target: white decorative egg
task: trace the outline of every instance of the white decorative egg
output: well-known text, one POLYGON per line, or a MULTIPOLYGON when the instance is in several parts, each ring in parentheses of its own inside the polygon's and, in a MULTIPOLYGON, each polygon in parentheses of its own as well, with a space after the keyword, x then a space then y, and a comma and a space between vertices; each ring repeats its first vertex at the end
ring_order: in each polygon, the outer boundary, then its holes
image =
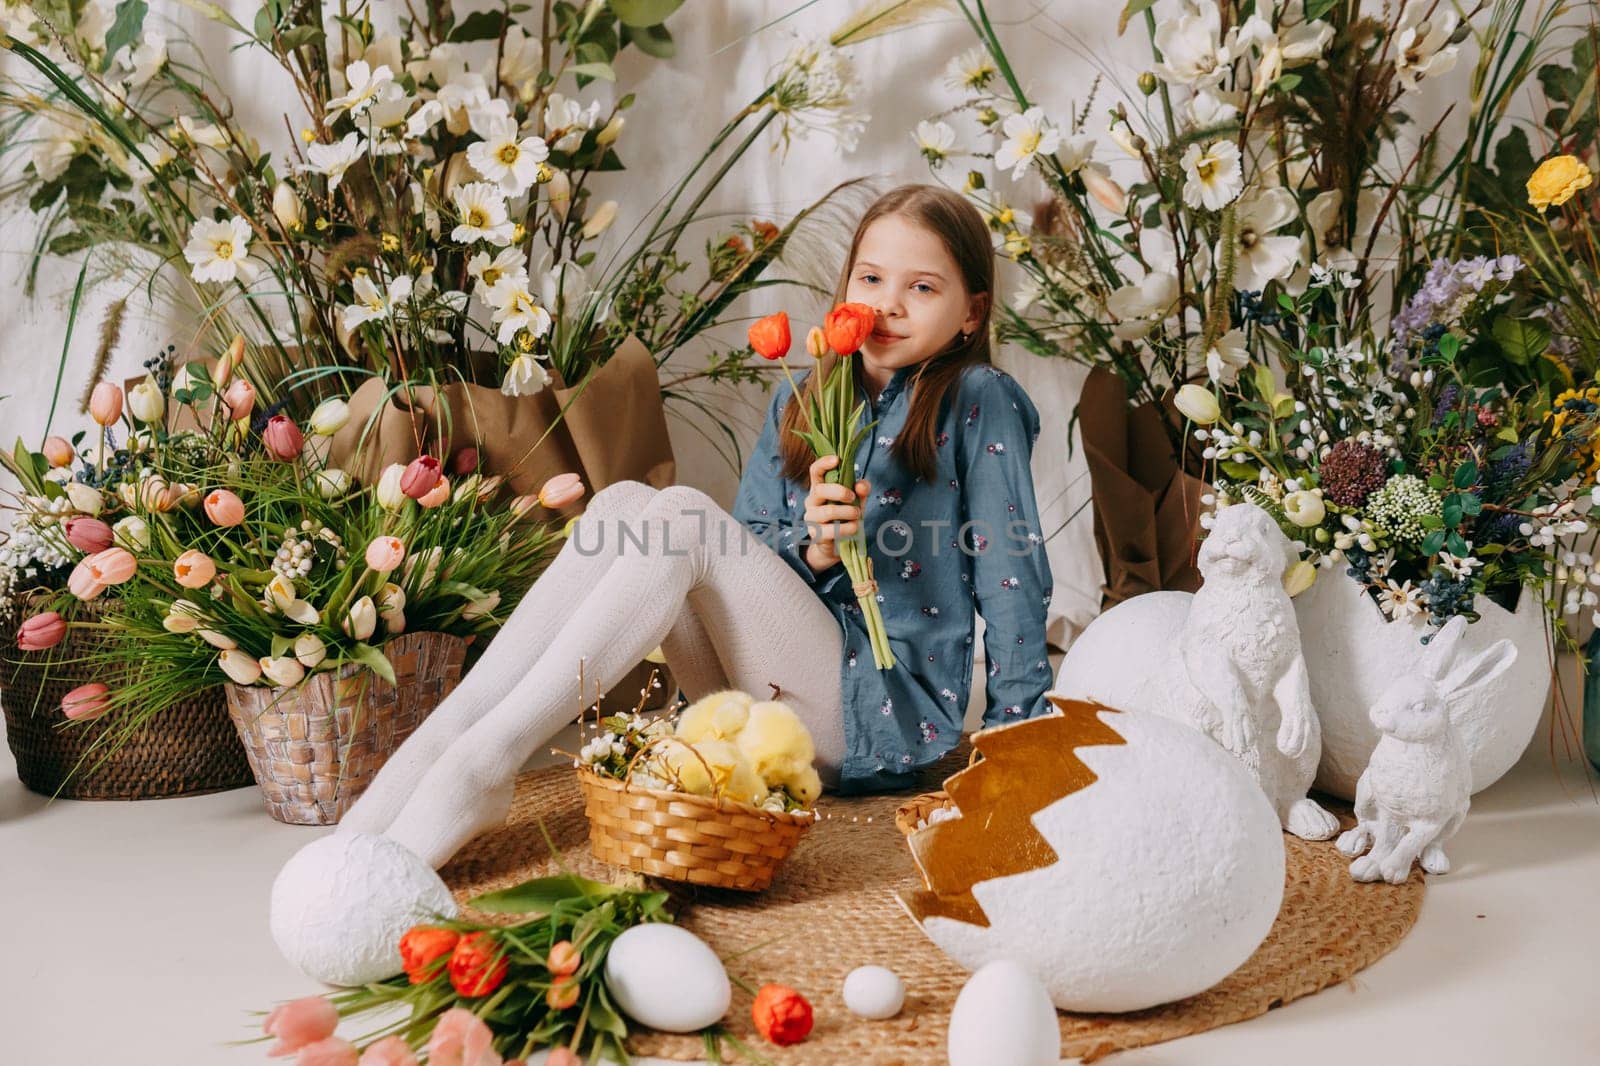
POLYGON ((894 1017, 903 1007, 905 996, 904 984, 894 972, 882 966, 863 966, 855 969, 846 977, 842 992, 847 1009, 857 1016, 873 1020, 882 1020, 894 1017))
POLYGON ((1286 860, 1278 818, 1246 768, 1199 732, 1152 714, 1127 712, 1051 697, 1060 713, 986 731, 974 740, 984 758, 946 783, 961 816, 917 831, 908 839, 929 890, 902 895, 902 901, 930 939, 968 970, 1001 958, 1016 961, 1042 980, 1056 1008, 1075 1011, 1133 1011, 1193 995, 1216 984, 1249 958, 1269 932, 1281 905, 1286 860))
POLYGON ((1057 1013, 1046 990, 1027 968, 1011 960, 1001 959, 985 964, 966 982, 953 1007, 949 1025, 947 1049, 950 1066, 1056 1066, 1061 1056, 1061 1038, 1057 1013))
POLYGON ((704 941, 679 926, 663 923, 652 923, 629 928, 613 941, 605 962, 605 981, 614 1001, 624 1013, 643 1025, 666 1032, 693 1033, 717 1022, 726 1014, 731 1003, 731 985, 722 962, 704 941))
POLYGON ((277 945, 286 958, 313 979, 334 985, 353 986, 386 979, 403 971, 398 945, 408 928, 444 917, 454 917, 459 912, 451 893, 434 869, 399 843, 381 836, 342 830, 306 845, 287 862, 272 885, 269 928, 277 945))

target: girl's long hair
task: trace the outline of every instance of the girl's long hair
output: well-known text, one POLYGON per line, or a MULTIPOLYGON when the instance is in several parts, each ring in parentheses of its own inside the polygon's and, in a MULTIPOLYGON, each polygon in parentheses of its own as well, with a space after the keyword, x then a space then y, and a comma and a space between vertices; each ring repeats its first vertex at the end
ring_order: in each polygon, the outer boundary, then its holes
MULTIPOLYGON (((891 448, 892 457, 924 483, 933 481, 937 467, 937 429, 947 396, 969 366, 991 363, 990 327, 994 282, 994 255, 988 230, 978 210, 958 194, 938 186, 911 183, 891 190, 869 207, 856 227, 835 294, 835 305, 844 300, 862 237, 873 222, 888 215, 900 215, 939 236, 959 268, 967 294, 981 301, 981 324, 964 339, 958 334, 947 348, 924 361, 908 380, 910 407, 904 427, 897 435, 891 448)), ((802 485, 809 484, 809 467, 814 458, 809 445, 794 430, 802 426, 803 408, 792 395, 780 417, 780 450, 785 478, 802 485)), ((815 368, 800 388, 814 396, 837 357, 830 353, 815 368)), ((849 360, 859 395, 866 395, 859 357, 849 360)))

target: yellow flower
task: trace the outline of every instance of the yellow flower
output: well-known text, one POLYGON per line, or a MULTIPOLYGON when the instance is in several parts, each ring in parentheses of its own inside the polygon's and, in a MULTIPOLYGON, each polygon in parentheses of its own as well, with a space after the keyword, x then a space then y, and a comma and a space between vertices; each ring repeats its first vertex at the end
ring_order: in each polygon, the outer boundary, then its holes
POLYGON ((381 236, 383 251, 391 253, 399 250, 400 244, 399 237, 393 234, 385 233, 381 236))
POLYGON ((304 142, 309 144, 315 142, 316 138, 316 133, 311 127, 305 127, 300 132, 301 137, 304 142))
POLYGON ((1576 193, 1592 184, 1594 175, 1584 163, 1572 155, 1561 155, 1544 160, 1528 180, 1526 186, 1530 205, 1542 210, 1550 206, 1559 206, 1565 203, 1576 193))

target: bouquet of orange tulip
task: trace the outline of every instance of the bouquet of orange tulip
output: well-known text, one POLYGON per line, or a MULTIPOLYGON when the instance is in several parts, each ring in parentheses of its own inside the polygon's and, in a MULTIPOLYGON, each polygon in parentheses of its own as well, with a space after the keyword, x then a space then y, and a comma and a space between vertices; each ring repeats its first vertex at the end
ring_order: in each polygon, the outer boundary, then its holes
MULTIPOLYGON (((785 358, 792 340, 787 316, 783 311, 760 320, 749 327, 749 343, 758 354, 781 363, 803 411, 802 427, 795 430, 811 447, 815 457, 838 456, 842 461, 825 475, 827 482, 853 486, 858 478, 854 456, 876 422, 862 423, 866 405, 857 399, 850 359, 873 330, 876 312, 863 304, 843 303, 828 311, 822 328, 813 328, 807 336, 807 352, 819 362, 815 372, 822 373, 820 361, 830 349, 840 357, 816 386, 803 392, 795 383, 785 358)), ((838 549, 863 612, 877 669, 884 670, 896 665, 878 603, 878 589, 866 543, 865 526, 861 522, 855 535, 838 541, 838 549)))

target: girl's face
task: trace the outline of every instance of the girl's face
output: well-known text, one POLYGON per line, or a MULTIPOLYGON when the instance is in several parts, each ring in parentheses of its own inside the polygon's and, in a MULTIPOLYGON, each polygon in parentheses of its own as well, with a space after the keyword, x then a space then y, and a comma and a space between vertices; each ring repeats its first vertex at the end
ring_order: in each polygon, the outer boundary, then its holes
POLYGON ((878 311, 874 330, 861 349, 867 368, 885 373, 921 362, 945 350, 958 335, 981 328, 983 304, 967 292, 958 266, 942 240, 931 231, 905 217, 893 214, 875 220, 861 237, 848 281, 845 300, 867 305, 878 311))

